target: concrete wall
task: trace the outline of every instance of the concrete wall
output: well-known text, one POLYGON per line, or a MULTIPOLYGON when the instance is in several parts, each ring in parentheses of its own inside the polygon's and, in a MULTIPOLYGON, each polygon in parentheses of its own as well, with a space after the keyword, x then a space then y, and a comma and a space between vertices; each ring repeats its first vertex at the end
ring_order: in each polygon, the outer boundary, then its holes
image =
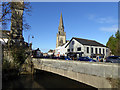
POLYGON ((60 60, 44 59, 37 59, 33 58, 32 60, 34 64, 34 68, 47 71, 55 73, 69 78, 73 79, 77 81, 82 82, 97 88, 111 88, 112 86, 108 80, 105 78, 118 78, 118 77, 120 78, 119 74, 118 74, 120 66, 118 64, 104 63, 98 63, 88 62, 72 61, 60 60))

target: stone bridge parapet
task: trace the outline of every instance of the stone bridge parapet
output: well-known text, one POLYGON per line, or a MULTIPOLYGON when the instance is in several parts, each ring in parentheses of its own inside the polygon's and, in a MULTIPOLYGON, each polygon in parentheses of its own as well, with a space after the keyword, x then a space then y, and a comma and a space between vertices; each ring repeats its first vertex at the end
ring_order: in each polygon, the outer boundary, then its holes
POLYGON ((48 59, 44 59, 34 58, 32 59, 34 66, 34 68, 37 69, 43 70, 57 74, 73 79, 77 81, 82 82, 86 84, 90 85, 97 88, 111 88, 114 86, 112 85, 111 84, 111 83, 107 78, 117 79, 120 78, 120 73, 119 68, 120 70, 120 65, 118 64, 109 63, 95 62, 88 62, 72 61, 60 60, 48 59))

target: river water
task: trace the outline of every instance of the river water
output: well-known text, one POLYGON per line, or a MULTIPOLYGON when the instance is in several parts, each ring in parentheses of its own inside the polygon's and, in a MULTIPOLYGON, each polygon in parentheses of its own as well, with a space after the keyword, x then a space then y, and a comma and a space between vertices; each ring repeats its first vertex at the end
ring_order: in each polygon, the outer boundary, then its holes
POLYGON ((43 88, 41 89, 46 90, 50 88, 89 88, 94 90, 98 90, 97 89, 82 83, 78 82, 74 80, 68 79, 70 78, 63 77, 59 75, 48 72, 42 71, 36 71, 38 72, 34 75, 21 75, 18 77, 10 78, 9 80, 5 81, 2 82, 2 86, 3 90, 9 90, 8 88, 14 89, 17 88, 21 88, 21 90, 24 88, 29 88, 31 90, 35 88, 43 88))

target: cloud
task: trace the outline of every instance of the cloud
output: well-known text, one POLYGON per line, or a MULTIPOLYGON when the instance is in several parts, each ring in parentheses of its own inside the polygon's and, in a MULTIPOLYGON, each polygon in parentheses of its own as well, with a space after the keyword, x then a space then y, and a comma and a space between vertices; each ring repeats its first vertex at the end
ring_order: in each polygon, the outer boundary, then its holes
POLYGON ((99 23, 116 23, 117 21, 118 20, 111 18, 113 17, 107 17, 105 18, 98 18, 95 20, 99 23))
POLYGON ((117 23, 118 22, 117 19, 114 18, 109 16, 110 17, 98 17, 98 16, 94 14, 90 14, 88 17, 88 19, 92 20, 98 23, 117 23))
POLYGON ((101 27, 100 29, 101 31, 112 32, 116 32, 118 30, 118 26, 117 25, 113 25, 109 27, 101 27))
POLYGON ((93 20, 97 17, 93 14, 90 14, 88 17, 88 19, 93 20))

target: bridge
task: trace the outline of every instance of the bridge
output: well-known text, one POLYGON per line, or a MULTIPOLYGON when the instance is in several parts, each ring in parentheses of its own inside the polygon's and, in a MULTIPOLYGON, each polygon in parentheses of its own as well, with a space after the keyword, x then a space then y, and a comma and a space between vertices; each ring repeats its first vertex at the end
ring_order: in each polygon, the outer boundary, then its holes
POLYGON ((54 73, 71 79, 75 80, 79 82, 81 82, 94 87, 97 88, 118 88, 119 84, 118 86, 118 78, 120 78, 120 68, 119 64, 108 63, 98 62, 87 62, 75 61, 59 60, 49 59, 45 59, 33 58, 32 60, 34 65, 34 69, 37 69, 46 71, 54 73))

